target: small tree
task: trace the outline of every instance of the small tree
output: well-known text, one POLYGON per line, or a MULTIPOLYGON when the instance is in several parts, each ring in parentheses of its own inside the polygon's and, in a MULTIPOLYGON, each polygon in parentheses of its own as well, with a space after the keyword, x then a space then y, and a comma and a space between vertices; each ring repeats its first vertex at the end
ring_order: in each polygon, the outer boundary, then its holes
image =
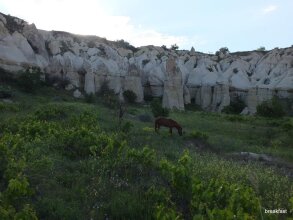
POLYGON ((218 56, 220 56, 220 54, 224 54, 225 55, 229 53, 229 49, 227 47, 223 47, 221 48, 217 51, 216 51, 215 55, 218 56))
POLYGON ((264 46, 262 46, 258 48, 257 51, 265 51, 266 50, 264 46))
POLYGON ((236 99, 231 101, 229 106, 225 106, 222 111, 223 113, 232 114, 240 114, 241 112, 245 107, 246 106, 243 100, 241 100, 238 96, 236 99))
POLYGON ((41 76, 43 74, 40 69, 41 68, 36 67, 32 67, 20 72, 18 77, 17 79, 17 83, 18 85, 23 91, 32 93, 33 92, 42 85, 41 76))
POLYGON ((156 98, 158 99, 154 99, 151 103, 151 110, 155 118, 156 117, 161 116, 168 117, 169 113, 169 110, 167 108, 163 108, 161 103, 160 99, 156 98))
POLYGON ((163 48, 164 50, 168 50, 167 49, 166 45, 162 45, 161 48, 163 48))
POLYGON ((180 47, 176 44, 171 45, 171 48, 169 49, 174 50, 178 50, 179 48, 180 47))
POLYGON ((281 104, 277 98, 278 97, 273 97, 272 100, 265 101, 261 103, 261 104, 257 106, 257 115, 263 116, 266 117, 275 117, 273 118, 282 117, 285 115, 285 112, 281 104))
POLYGON ((126 102, 131 103, 135 103, 136 99, 137 99, 137 95, 132 91, 131 90, 127 90, 123 92, 123 96, 126 102))

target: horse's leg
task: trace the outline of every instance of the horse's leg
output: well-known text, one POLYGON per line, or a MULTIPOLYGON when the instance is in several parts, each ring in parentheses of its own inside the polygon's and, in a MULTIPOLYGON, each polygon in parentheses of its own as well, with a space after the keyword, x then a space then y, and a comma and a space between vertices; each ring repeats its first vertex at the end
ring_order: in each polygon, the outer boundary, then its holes
POLYGON ((170 127, 169 131, 172 136, 172 127, 170 127))
POLYGON ((160 127, 159 123, 155 123, 155 131, 158 132, 160 127))

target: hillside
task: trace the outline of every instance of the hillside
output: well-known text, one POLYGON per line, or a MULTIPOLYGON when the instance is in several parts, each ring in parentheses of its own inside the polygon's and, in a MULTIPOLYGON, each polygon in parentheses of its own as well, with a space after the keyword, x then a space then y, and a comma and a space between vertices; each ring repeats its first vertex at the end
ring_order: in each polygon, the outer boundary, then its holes
POLYGON ((293 156, 292 151, 293 123, 292 118, 270 119, 252 116, 239 116, 193 111, 178 112, 174 111, 169 115, 183 126, 183 136, 179 136, 175 131, 171 137, 167 129, 161 128, 159 134, 155 132, 150 107, 146 105, 127 105, 121 126, 118 121, 118 106, 109 103, 101 97, 86 99, 89 103, 73 98, 70 93, 43 86, 31 93, 24 93, 13 81, 8 89, 13 96, 8 99, 3 99, 0 103, 0 219, 176 219, 190 219, 194 217, 207 219, 232 219, 232 215, 242 220, 245 216, 254 219, 275 219, 289 217, 293 194, 292 173, 293 156), (278 209, 287 210, 287 214, 269 215, 265 214, 265 209, 278 209), (249 152, 267 156, 249 157, 239 152, 249 152))
POLYGON ((196 52, 193 48, 191 51, 179 50, 171 50, 164 47, 150 46, 135 48, 123 40, 115 42, 94 36, 84 36, 58 31, 48 31, 38 30, 34 24, 29 24, 21 19, 6 15, 0 13, 0 67, 13 72, 29 66, 39 66, 49 77, 70 80, 70 85, 66 88, 77 96, 84 92, 88 94, 98 92, 104 81, 109 81, 110 87, 117 93, 121 93, 126 90, 131 90, 136 93, 138 102, 142 102, 146 96, 161 97, 163 106, 170 108, 184 109, 184 104, 193 103, 208 111, 220 111, 238 96, 245 102, 248 109, 247 113, 252 114, 256 112, 256 106, 265 100, 271 99, 274 95, 290 103, 288 108, 292 113, 293 87, 293 48, 276 48, 270 51, 253 51, 230 53, 224 47, 214 55, 196 52))

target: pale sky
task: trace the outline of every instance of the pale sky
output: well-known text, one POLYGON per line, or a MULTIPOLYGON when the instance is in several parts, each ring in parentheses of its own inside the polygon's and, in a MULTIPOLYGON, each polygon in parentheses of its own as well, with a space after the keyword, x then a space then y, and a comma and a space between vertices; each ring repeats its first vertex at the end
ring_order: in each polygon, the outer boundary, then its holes
POLYGON ((184 0, 178 1, 164 0, 51 0, 0 0, 0 12, 21 18, 30 23, 35 23, 38 29, 67 31, 72 33, 86 35, 95 35, 112 40, 124 39, 135 46, 152 45, 164 45, 169 46, 176 43, 180 49, 189 49, 193 46, 196 51, 213 53, 222 47, 228 47, 231 52, 253 50, 263 46, 267 49, 287 47, 293 45, 293 0, 184 0))

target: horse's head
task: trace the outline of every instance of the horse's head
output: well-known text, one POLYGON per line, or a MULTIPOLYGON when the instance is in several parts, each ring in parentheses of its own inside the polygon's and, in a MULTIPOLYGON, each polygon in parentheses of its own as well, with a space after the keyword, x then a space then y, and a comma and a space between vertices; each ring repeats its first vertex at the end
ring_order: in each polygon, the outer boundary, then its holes
POLYGON ((181 137, 182 135, 182 128, 180 126, 178 129, 178 133, 181 137))

